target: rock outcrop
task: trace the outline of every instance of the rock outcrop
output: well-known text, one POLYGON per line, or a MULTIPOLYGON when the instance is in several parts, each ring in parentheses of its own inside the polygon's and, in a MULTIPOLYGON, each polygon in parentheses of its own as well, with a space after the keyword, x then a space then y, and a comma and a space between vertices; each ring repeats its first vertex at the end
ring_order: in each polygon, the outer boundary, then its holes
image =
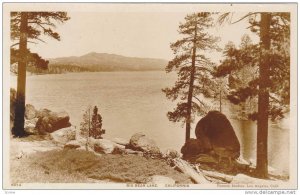
POLYGON ((108 154, 113 152, 115 148, 115 143, 109 140, 105 139, 95 139, 91 138, 93 139, 92 144, 93 142, 93 148, 95 152, 108 154))
POLYGON ((38 115, 39 118, 36 124, 36 129, 41 133, 39 134, 51 133, 59 129, 60 129, 72 126, 71 125, 69 121, 70 117, 69 116, 65 111, 59 112, 52 112, 44 109, 41 113, 40 111, 38 115))
POLYGON ((50 135, 54 142, 61 144, 65 144, 72 140, 75 140, 76 136, 76 130, 74 126, 70 126, 70 127, 60 129, 54 132, 50 133, 50 135))
POLYGON ((145 134, 141 133, 137 133, 133 135, 130 140, 129 145, 128 145, 125 147, 134 150, 136 150, 144 152, 151 154, 160 154, 160 150, 158 146, 156 145, 155 141, 151 139, 146 137, 145 134))
POLYGON ((195 132, 197 138, 200 142, 204 144, 204 149, 209 149, 213 151, 218 157, 223 158, 229 158, 229 160, 238 158, 240 154, 240 144, 233 128, 229 121, 224 114, 217 111, 210 111, 207 115, 200 120, 197 124, 195 132))

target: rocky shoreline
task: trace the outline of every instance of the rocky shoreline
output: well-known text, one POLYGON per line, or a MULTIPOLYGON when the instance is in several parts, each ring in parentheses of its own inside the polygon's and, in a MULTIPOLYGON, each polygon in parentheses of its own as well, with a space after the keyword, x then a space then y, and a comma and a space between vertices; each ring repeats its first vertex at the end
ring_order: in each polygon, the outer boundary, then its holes
MULTIPOLYGON (((229 167, 225 163, 221 164, 210 154, 204 154, 194 155, 193 158, 186 159, 182 159, 181 154, 175 150, 170 149, 166 151, 162 152, 153 140, 141 132, 135 133, 128 141, 122 138, 104 139, 97 139, 81 135, 79 130, 69 122, 70 116, 65 112, 56 112, 46 109, 37 110, 31 105, 26 105, 25 119, 25 131, 31 135, 26 138, 12 138, 13 148, 11 154, 12 167, 11 172, 14 173, 15 169, 22 172, 22 168, 18 166, 18 162, 24 161, 27 162, 29 156, 36 155, 38 156, 48 152, 53 156, 58 155, 62 156, 66 155, 73 154, 71 163, 81 158, 80 156, 88 154, 95 157, 109 161, 112 159, 122 165, 124 159, 128 160, 128 164, 136 163, 135 167, 124 168, 125 172, 133 168, 133 172, 139 167, 143 167, 144 162, 151 162, 160 164, 167 167, 165 172, 176 178, 184 177, 183 181, 180 179, 175 180, 164 175, 157 175, 151 172, 149 175, 145 174, 145 178, 139 180, 129 179, 122 175, 122 171, 104 176, 103 174, 112 170, 97 167, 99 173, 101 177, 96 175, 91 177, 101 179, 105 178, 111 181, 117 180, 117 182, 155 182, 160 184, 166 182, 171 185, 178 183, 215 183, 219 184, 256 182, 258 178, 250 177, 247 173, 251 172, 251 164, 243 159, 237 159, 234 163, 234 170, 230 166, 227 172, 222 171, 229 167), (24 147, 27 143, 28 147, 24 147)), ((262 180, 268 183, 278 179, 283 180, 289 179, 275 174, 268 180, 262 180)), ((46 163, 42 166, 49 167, 49 164, 46 163)), ((146 166, 144 171, 149 171, 146 166)), ((187 148, 184 145, 183 151, 187 148)), ((118 163, 114 165, 118 168, 118 163)), ((47 169, 46 173, 50 172, 47 169)), ((98 161, 98 158, 94 164, 98 161)), ((40 175, 40 173, 35 174, 40 175)))

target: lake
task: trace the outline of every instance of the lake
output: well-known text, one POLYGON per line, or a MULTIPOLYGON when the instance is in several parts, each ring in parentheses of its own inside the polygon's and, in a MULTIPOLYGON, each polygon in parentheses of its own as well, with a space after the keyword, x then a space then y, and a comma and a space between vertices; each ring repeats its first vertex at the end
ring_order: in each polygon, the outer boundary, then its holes
MULTIPOLYGON (((173 123, 168 120, 166 113, 174 108, 176 104, 167 100, 161 89, 173 85, 177 75, 157 71, 151 72, 107 72, 85 73, 76 73, 49 75, 33 75, 27 77, 26 103, 32 104, 38 109, 43 108, 47 108, 54 111, 66 110, 70 116, 71 123, 78 128, 81 121, 84 110, 90 105, 97 105, 102 116, 103 120, 103 128, 107 130, 104 137, 109 138, 119 137, 129 139, 135 132, 143 132, 149 137, 155 140, 161 149, 173 148, 179 151, 185 140, 185 128, 178 123, 173 123)), ((269 164, 274 168, 288 174, 289 167, 287 159, 289 159, 289 117, 275 123, 270 123, 269 130, 269 164)), ((233 119, 228 113, 228 117, 234 128, 241 144, 241 153, 246 160, 253 159, 255 162, 256 150, 256 123, 251 121, 244 121, 233 119)), ((11 75, 11 86, 16 88, 16 77, 11 75)), ((195 137, 194 133, 195 123, 192 126, 191 136, 195 137)), ((227 103, 226 107, 230 107, 230 103, 227 103)))

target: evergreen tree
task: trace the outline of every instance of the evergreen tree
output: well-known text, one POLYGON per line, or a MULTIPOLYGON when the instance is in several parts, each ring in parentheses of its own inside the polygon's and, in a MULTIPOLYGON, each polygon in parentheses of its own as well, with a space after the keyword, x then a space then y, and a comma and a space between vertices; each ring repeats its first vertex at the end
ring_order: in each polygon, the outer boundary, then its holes
POLYGON ((55 27, 54 21, 63 22, 67 21, 69 18, 66 12, 11 12, 11 37, 12 41, 17 41, 11 46, 13 47, 18 45, 19 47, 18 51, 19 57, 18 56, 17 85, 17 97, 15 109, 15 114, 14 125, 12 129, 13 136, 21 137, 26 135, 24 128, 25 99, 26 79, 26 67, 28 63, 29 51, 26 44, 32 40, 38 40, 42 41, 40 37, 42 33, 51 37, 57 40, 61 40, 59 34, 52 29, 55 27))
POLYGON ((212 93, 210 97, 212 97, 217 104, 217 108, 213 108, 209 110, 219 110, 219 112, 222 112, 222 107, 224 103, 223 103, 226 98, 228 94, 228 88, 226 80, 226 78, 214 78, 213 80, 214 82, 211 88, 212 93))
POLYGON ((98 114, 98 109, 95 105, 93 109, 91 106, 88 106, 83 115, 83 120, 80 124, 80 135, 86 139, 86 150, 88 150, 89 138, 92 137, 96 139, 98 139, 103 138, 100 136, 106 132, 104 131, 106 130, 102 129, 102 118, 100 114, 98 114))
MULTIPOLYGON (((44 59, 36 53, 31 53, 29 49, 27 51, 28 54, 27 58, 27 62, 26 71, 32 72, 33 73, 37 73, 46 70, 48 70, 48 67, 49 61, 44 59)), ((10 50, 10 56, 11 72, 15 74, 17 74, 17 70, 16 68, 17 64, 21 57, 18 50, 12 47, 10 50)))
POLYGON ((101 135, 105 132, 102 128, 102 118, 100 114, 98 114, 98 109, 96 105, 93 110, 93 114, 91 124, 91 134, 90 136, 94 137, 96 139, 102 138, 101 135))
POLYGON ((166 68, 167 73, 173 71, 177 72, 178 78, 174 87, 162 89, 168 99, 174 101, 179 99, 180 100, 173 112, 168 112, 167 115, 170 121, 177 122, 184 122, 186 125, 186 142, 190 137, 191 122, 192 122, 196 113, 198 114, 203 113, 203 106, 205 106, 204 102, 197 96, 201 95, 206 96, 210 95, 210 87, 212 83, 211 72, 213 64, 209 59, 205 57, 204 52, 208 50, 218 49, 216 43, 218 39, 210 35, 206 30, 214 25, 211 13, 205 12, 191 14, 185 17, 185 22, 179 25, 179 32, 183 37, 183 38, 171 44, 171 48, 175 54, 175 58, 169 62, 166 68))
POLYGON ((83 115, 83 120, 80 124, 80 135, 86 139, 86 149, 88 152, 89 138, 91 136, 90 132, 91 134, 91 128, 92 116, 91 118, 92 114, 92 107, 90 106, 88 106, 83 115))
MULTIPOLYGON (((252 48, 254 52, 250 52, 245 50, 234 50, 236 53, 231 57, 238 57, 238 60, 242 65, 250 63, 258 67, 258 77, 248 82, 248 86, 240 88, 233 93, 228 97, 232 102, 237 103, 245 101, 249 97, 258 96, 258 112, 253 114, 251 117, 257 119, 257 166, 256 168, 258 176, 265 178, 268 174, 268 120, 270 115, 273 120, 279 117, 283 117, 284 107, 289 104, 289 68, 290 64, 289 49, 289 44, 283 44, 283 41, 289 41, 290 27, 290 17, 289 13, 282 13, 274 12, 275 13, 266 12, 262 13, 250 13, 241 18, 237 22, 245 18, 249 18, 250 28, 253 32, 257 33, 260 38, 260 43, 252 48), (272 104, 272 102, 277 102, 277 104, 272 104)), ((218 72, 222 74, 229 74, 233 71, 240 68, 240 66, 235 66, 234 63, 230 63, 231 58, 228 63, 224 61, 218 72)), ((220 16, 220 21, 224 21, 231 13, 227 13, 220 16)))
POLYGON ((248 119, 248 116, 252 116, 255 111, 257 107, 251 105, 257 104, 255 95, 251 96, 245 96, 250 93, 255 94, 255 91, 257 91, 256 86, 253 88, 248 87, 250 81, 257 80, 258 76, 258 65, 257 56, 259 52, 258 46, 253 44, 249 36, 248 35, 244 35, 241 40, 241 45, 237 48, 231 41, 226 45, 223 52, 225 59, 221 61, 221 64, 215 68, 216 71, 214 75, 217 76, 224 76, 228 75, 228 81, 229 93, 226 95, 231 102, 240 106, 241 110, 237 110, 237 115, 241 119, 248 119))

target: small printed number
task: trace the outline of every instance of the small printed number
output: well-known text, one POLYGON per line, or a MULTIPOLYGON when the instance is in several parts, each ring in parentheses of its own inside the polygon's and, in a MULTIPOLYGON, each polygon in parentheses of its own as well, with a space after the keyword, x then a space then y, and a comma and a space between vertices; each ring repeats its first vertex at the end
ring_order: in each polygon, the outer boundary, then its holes
POLYGON ((18 186, 18 187, 22 185, 19 183, 13 183, 10 185, 14 186, 18 186))
POLYGON ((5 194, 15 194, 15 191, 5 191, 5 194))

